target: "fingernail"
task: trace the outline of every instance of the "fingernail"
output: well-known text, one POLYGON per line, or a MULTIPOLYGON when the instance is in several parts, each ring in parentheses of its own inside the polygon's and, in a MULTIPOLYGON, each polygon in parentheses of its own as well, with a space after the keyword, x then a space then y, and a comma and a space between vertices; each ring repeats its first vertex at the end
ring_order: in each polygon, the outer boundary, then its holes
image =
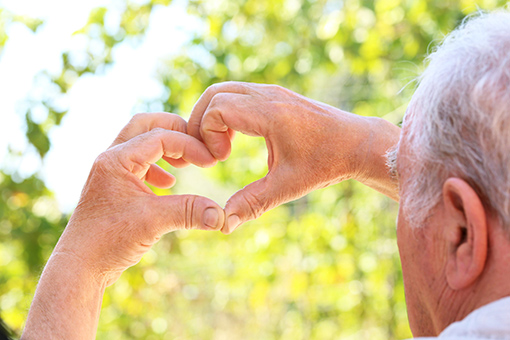
POLYGON ((237 215, 230 215, 227 220, 227 227, 228 233, 232 232, 233 231, 241 224, 241 220, 240 219, 237 215))
POLYGON ((213 229, 218 229, 219 215, 216 208, 209 208, 204 211, 203 216, 203 223, 204 223, 206 227, 213 229))

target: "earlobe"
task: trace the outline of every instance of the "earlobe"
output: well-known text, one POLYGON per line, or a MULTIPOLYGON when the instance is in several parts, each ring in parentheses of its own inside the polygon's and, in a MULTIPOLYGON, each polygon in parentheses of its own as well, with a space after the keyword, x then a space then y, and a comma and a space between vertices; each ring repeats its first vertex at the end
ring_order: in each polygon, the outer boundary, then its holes
POLYGON ((484 269, 487 256, 488 244, 487 215, 484 207, 479 197, 471 186, 463 180, 458 178, 448 178, 443 187, 443 200, 445 212, 445 232, 448 249, 448 255, 446 267, 446 275, 449 286, 455 290, 460 290, 469 286, 478 279, 484 269))

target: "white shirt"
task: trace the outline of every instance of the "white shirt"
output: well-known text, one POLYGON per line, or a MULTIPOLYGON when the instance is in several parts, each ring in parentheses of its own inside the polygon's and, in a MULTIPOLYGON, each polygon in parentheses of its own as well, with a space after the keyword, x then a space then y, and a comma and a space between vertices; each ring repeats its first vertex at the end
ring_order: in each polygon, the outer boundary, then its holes
POLYGON ((414 340, 436 339, 445 340, 510 340, 510 297, 506 297, 483 306, 475 310, 462 320, 451 324, 436 338, 429 337, 423 338, 415 338, 414 340))

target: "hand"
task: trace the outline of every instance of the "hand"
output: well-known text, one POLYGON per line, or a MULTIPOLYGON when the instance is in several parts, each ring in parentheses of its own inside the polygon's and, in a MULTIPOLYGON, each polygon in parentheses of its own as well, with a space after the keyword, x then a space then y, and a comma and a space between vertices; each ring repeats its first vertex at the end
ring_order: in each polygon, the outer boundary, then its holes
POLYGON ((203 167, 215 165, 216 161, 202 142, 186 134, 186 122, 178 116, 164 113, 136 115, 121 132, 111 147, 97 158, 82 193, 80 201, 43 271, 28 316, 22 339, 94 339, 105 288, 115 282, 124 270, 137 263, 150 248, 165 233, 179 229, 194 229, 217 230, 224 225, 224 212, 216 203, 206 198, 192 195, 156 197, 143 182, 146 181, 158 187, 166 188, 173 185, 175 178, 153 163, 163 157, 175 166, 185 166, 190 163, 203 167))
POLYGON ((109 149, 98 157, 93 166, 79 203, 53 253, 71 253, 82 260, 84 264, 94 269, 96 275, 105 277, 108 285, 112 284, 125 269, 137 263, 150 248, 163 234, 180 229, 193 229, 216 230, 222 227, 224 222, 224 212, 216 203, 209 199, 191 195, 158 197, 144 184, 144 180, 157 187, 168 188, 174 184, 175 178, 154 163, 162 157, 174 165, 181 167, 191 163, 204 167, 212 166, 217 162, 202 142, 186 134, 186 123, 180 116, 164 113, 136 115, 122 131, 109 149))
POLYGON ((210 86, 195 105, 188 123, 188 133, 204 142, 216 159, 223 161, 229 157, 234 130, 252 136, 264 136, 268 150, 268 174, 260 180, 250 184, 232 196, 225 207, 227 222, 221 232, 229 233, 245 222, 256 218, 266 211, 281 204, 299 198, 316 189, 325 187, 352 178, 359 180, 394 198, 397 197, 396 183, 392 182, 386 170, 384 155, 389 148, 398 142, 400 128, 378 118, 357 116, 309 99, 279 86, 232 82, 227 82, 210 86))

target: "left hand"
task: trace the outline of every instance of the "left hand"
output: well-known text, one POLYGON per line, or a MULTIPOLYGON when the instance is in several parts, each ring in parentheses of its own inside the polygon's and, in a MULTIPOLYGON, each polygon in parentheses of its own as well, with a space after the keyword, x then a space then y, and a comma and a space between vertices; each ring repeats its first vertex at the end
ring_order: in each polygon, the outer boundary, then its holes
POLYGON ((96 331, 105 287, 114 283, 125 269, 139 262, 141 258, 163 234, 180 229, 218 230, 224 225, 224 212, 214 201, 203 197, 191 195, 157 196, 144 184, 144 180, 155 186, 165 188, 173 185, 175 178, 153 163, 163 157, 175 166, 184 166, 191 163, 204 167, 215 165, 216 161, 202 142, 186 134, 186 122, 178 116, 164 113, 136 115, 122 131, 110 148, 96 159, 82 193, 80 201, 42 273, 28 316, 22 339, 95 339, 96 331))
POLYGON ((175 166, 184 166, 190 163, 203 167, 211 167, 217 162, 202 142, 186 134, 186 123, 180 116, 164 113, 136 115, 121 132, 110 148, 96 159, 82 193, 80 201, 54 251, 55 254, 72 254, 77 257, 99 277, 105 278, 108 286, 116 281, 123 271, 137 262, 163 234, 180 229, 191 229, 214 230, 220 229, 224 223, 224 212, 215 202, 207 198, 193 195, 183 195, 157 196, 144 184, 144 180, 157 187, 167 188, 173 185, 175 178, 154 163, 163 157, 175 166))

